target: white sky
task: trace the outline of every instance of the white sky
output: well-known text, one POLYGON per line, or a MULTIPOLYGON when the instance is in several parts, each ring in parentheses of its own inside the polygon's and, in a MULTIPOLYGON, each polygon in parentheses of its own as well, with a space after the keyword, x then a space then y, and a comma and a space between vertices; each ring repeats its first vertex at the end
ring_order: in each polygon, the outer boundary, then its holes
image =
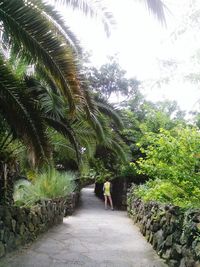
POLYGON ((100 22, 93 19, 83 17, 80 12, 73 12, 68 9, 66 11, 62 10, 68 24, 80 40, 83 47, 87 50, 91 50, 93 54, 92 60, 97 67, 105 63, 107 55, 113 55, 118 54, 120 65, 126 70, 129 77, 135 77, 144 82, 145 87, 143 92, 149 100, 155 101, 165 99, 176 100, 182 109, 191 110, 198 107, 197 102, 200 97, 200 90, 197 85, 183 79, 184 76, 194 70, 193 62, 191 61, 191 57, 200 46, 200 37, 193 32, 183 35, 176 40, 170 36, 181 23, 183 19, 183 14, 185 14, 192 0, 164 0, 170 11, 167 14, 167 27, 162 27, 156 19, 150 14, 141 1, 131 0, 103 0, 113 14, 117 23, 116 27, 112 31, 110 38, 106 37, 102 24, 100 22), (160 58, 162 60, 170 60, 178 62, 178 66, 173 67, 167 71, 159 62, 160 58), (171 78, 169 84, 163 84, 160 88, 155 85, 155 81, 165 78, 167 76, 171 78))

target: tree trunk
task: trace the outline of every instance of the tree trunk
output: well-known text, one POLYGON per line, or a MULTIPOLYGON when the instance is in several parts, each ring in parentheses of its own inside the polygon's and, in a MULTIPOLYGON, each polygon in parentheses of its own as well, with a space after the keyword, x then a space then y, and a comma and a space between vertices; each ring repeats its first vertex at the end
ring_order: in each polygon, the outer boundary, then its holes
POLYGON ((12 205, 14 201, 13 200, 13 179, 14 175, 13 168, 12 164, 7 163, 3 162, 0 162, 0 205, 12 205))

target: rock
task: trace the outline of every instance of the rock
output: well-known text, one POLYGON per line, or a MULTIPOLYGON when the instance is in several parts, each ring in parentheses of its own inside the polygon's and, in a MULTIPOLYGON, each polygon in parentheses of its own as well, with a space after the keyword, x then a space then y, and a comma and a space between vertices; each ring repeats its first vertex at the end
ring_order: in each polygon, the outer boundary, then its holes
POLYGON ((183 245, 187 244, 187 238, 184 232, 183 232, 180 238, 180 243, 183 245))
POLYGON ((186 259, 186 266, 189 267, 194 267, 195 265, 195 261, 192 259, 186 259))
POLYGON ((0 241, 3 241, 4 235, 4 229, 0 230, 0 241))
POLYGON ((167 262, 169 267, 179 267, 179 261, 175 260, 170 260, 167 262))
POLYGON ((4 218, 5 207, 4 206, 0 206, 0 219, 1 221, 3 217, 4 218))
POLYGON ((19 233, 22 237, 25 232, 25 226, 23 222, 20 226, 19 231, 19 233))
POLYGON ((167 220, 165 216, 164 215, 161 219, 160 224, 162 227, 166 222, 167 220))
POLYGON ((34 232, 35 228, 33 224, 31 222, 30 224, 29 222, 28 227, 31 232, 34 232))
POLYGON ((38 225, 40 221, 40 219, 38 215, 36 214, 34 214, 32 218, 32 221, 33 225, 38 225))
POLYGON ((162 248, 163 244, 163 230, 161 229, 157 232, 156 233, 154 236, 154 239, 156 239, 156 250, 158 251, 162 248))
POLYGON ((197 213, 193 219, 193 221, 198 223, 199 221, 200 223, 200 212, 198 215, 197 213))
POLYGON ((9 238, 6 243, 6 251, 10 252, 11 251, 15 248, 16 248, 15 237, 14 233, 11 232, 9 238))
POLYGON ((23 208, 19 209, 19 213, 17 217, 15 217, 15 219, 19 224, 23 223, 27 221, 27 218, 24 211, 21 209, 23 208))
POLYGON ((154 232, 157 232, 160 228, 159 223, 157 222, 155 222, 150 229, 154 232))
POLYGON ((172 234, 168 236, 165 241, 165 244, 167 247, 171 247, 172 246, 173 236, 172 234))
POLYGON ((5 243, 9 240, 10 234, 9 228, 5 227, 4 231, 3 240, 4 244, 5 243))
POLYGON ((5 254, 5 248, 3 243, 1 241, 0 244, 0 257, 4 256, 5 254))
POLYGON ((12 227, 12 231, 15 232, 16 228, 16 220, 12 219, 11 221, 12 227))
POLYGON ((172 246, 171 253, 171 257, 176 260, 179 259, 181 259, 182 255, 182 246, 177 244, 173 244, 172 246))
POLYGON ((11 214, 10 209, 5 209, 5 218, 4 216, 3 220, 6 226, 10 227, 12 224, 11 225, 12 218, 11 214))
POLYGON ((20 235, 16 235, 15 240, 16 247, 19 247, 22 243, 22 239, 20 235))
POLYGON ((197 244, 195 241, 195 245, 194 248, 193 248, 197 258, 200 259, 200 240, 197 244))
POLYGON ((188 267, 186 265, 185 258, 182 258, 180 262, 180 266, 178 267, 188 267))
POLYGON ((182 234, 182 230, 180 229, 176 229, 174 233, 173 234, 173 240, 177 241, 175 242, 178 243, 180 244, 180 239, 182 234))
POLYGON ((162 254, 162 258, 168 260, 170 259, 171 255, 171 249, 167 249, 167 251, 163 253, 162 254))
POLYGON ((180 207, 178 206, 170 206, 169 210, 171 214, 175 215, 176 217, 180 215, 181 211, 180 213, 180 207))
POLYGON ((199 261, 195 262, 195 263, 194 267, 200 267, 200 261, 199 261))
POLYGON ((5 225, 3 221, 1 219, 0 221, 0 230, 4 229, 5 225))
POLYGON ((153 233, 151 232, 150 231, 149 241, 152 245, 153 239, 153 233))

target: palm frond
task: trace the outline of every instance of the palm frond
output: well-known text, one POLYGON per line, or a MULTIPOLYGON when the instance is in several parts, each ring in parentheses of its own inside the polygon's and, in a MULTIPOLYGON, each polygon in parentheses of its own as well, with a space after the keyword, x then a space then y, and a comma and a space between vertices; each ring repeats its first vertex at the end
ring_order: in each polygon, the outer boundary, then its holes
POLYGON ((164 5, 163 1, 159 0, 145 0, 145 2, 150 12, 157 17, 157 18, 162 24, 166 24, 165 10, 167 10, 167 8, 165 4, 164 5))
POLYGON ((74 148, 76 152, 77 161, 80 162, 80 151, 79 144, 77 140, 76 136, 73 130, 69 124, 66 120, 59 121, 52 118, 44 115, 44 118, 50 127, 51 127, 64 136, 67 137, 74 147, 74 148))
POLYGON ((107 116, 109 116, 115 123, 118 128, 121 129, 123 128, 123 122, 121 118, 115 109, 110 105, 106 103, 95 102, 97 103, 96 104, 100 112, 107 116))
POLYGON ((89 15, 92 17, 96 17, 100 18, 104 26, 105 31, 108 37, 110 35, 111 29, 112 26, 115 25, 115 21, 113 17, 112 13, 107 10, 106 7, 102 6, 102 2, 97 0, 92 0, 94 1, 88 0, 54 0, 55 3, 65 4, 70 6, 74 9, 76 10, 80 10, 81 12, 87 16, 89 15))
POLYGON ((49 73, 46 68, 45 68, 41 65, 37 64, 35 67, 35 72, 34 74, 36 78, 37 79, 43 84, 47 85, 51 90, 53 93, 57 93, 56 94, 61 96, 59 89, 55 82, 53 78, 49 73))
POLYGON ((96 115, 92 113, 90 113, 89 122, 92 127, 95 131, 98 139, 100 140, 98 141, 102 141, 106 139, 105 138, 104 130, 100 121, 98 117, 94 116, 96 115))
POLYGON ((53 6, 45 2, 43 2, 40 0, 32 0, 32 3, 38 8, 40 12, 43 11, 43 13, 48 20, 54 25, 55 25, 54 30, 56 33, 61 34, 62 34, 66 43, 70 45, 73 50, 78 54, 80 54, 82 53, 82 49, 78 40, 74 33, 67 27, 65 22, 64 21, 62 16, 55 10, 53 6))
POLYGON ((79 96, 81 100, 83 96, 78 79, 78 71, 76 65, 75 55, 70 46, 63 42, 62 41, 61 35, 55 35, 55 33, 52 29, 52 25, 45 15, 41 12, 29 1, 17 0, 19 1, 12 0, 7 1, 2 1, 0 7, 0 16, 3 23, 4 31, 9 34, 11 42, 18 46, 30 60, 35 63, 39 63, 44 65, 56 82, 56 83, 63 94, 67 97, 70 109, 73 113, 75 109, 75 102, 79 101, 79 96))
POLYGON ((120 159, 124 162, 127 162, 127 156, 122 146, 119 145, 118 141, 113 140, 112 139, 111 144, 112 149, 119 158, 122 158, 120 159))
POLYGON ((25 76, 25 80, 27 87, 28 87, 30 96, 34 99, 38 101, 38 105, 43 113, 55 119, 59 120, 64 117, 64 113, 65 103, 62 97, 56 93, 56 90, 47 90, 50 88, 45 87, 37 80, 34 77, 30 76, 25 76))
POLYGON ((32 99, 30 100, 26 95, 26 88, 24 84, 15 78, 10 70, 6 65, 4 61, 0 57, 0 112, 6 120, 12 131, 18 137, 26 144, 33 153, 35 158, 38 160, 50 157, 49 156, 49 149, 47 137, 45 133, 45 129, 41 115, 35 107, 32 99))
POLYGON ((87 155, 87 158, 92 158, 94 155, 96 150, 96 146, 98 142, 94 129, 89 126, 87 121, 81 120, 82 121, 78 121, 72 125, 73 128, 76 133, 78 139, 81 146, 81 147, 85 148, 84 155, 87 155))

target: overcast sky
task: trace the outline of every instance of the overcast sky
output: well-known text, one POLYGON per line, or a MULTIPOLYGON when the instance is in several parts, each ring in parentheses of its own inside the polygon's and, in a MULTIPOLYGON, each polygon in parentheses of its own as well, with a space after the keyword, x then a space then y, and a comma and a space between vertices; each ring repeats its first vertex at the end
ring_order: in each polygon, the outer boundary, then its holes
POLYGON ((132 0, 104 0, 105 4, 113 14, 117 23, 116 27, 112 31, 110 38, 106 37, 103 27, 100 21, 84 17, 80 13, 62 9, 62 13, 65 17, 67 22, 80 40, 83 47, 87 50, 91 50, 93 55, 92 58, 93 63, 98 66, 106 62, 106 56, 111 55, 118 54, 120 65, 126 70, 129 77, 135 77, 140 80, 145 81, 145 87, 144 92, 149 100, 175 99, 183 109, 190 110, 198 108, 197 102, 200 97, 200 91, 197 85, 183 79, 186 74, 193 71, 193 65, 191 59, 192 55, 200 45, 200 38, 194 37, 194 33, 183 35, 177 39, 172 33, 176 32, 184 19, 183 15, 187 13, 189 6, 193 0, 164 0, 170 11, 166 11, 167 23, 167 27, 163 27, 148 11, 142 1, 132 0), (166 60, 179 63, 171 66, 168 71, 159 61, 166 60), (167 84, 162 84, 161 88, 156 85, 155 81, 165 78, 167 74, 170 78, 167 84))

